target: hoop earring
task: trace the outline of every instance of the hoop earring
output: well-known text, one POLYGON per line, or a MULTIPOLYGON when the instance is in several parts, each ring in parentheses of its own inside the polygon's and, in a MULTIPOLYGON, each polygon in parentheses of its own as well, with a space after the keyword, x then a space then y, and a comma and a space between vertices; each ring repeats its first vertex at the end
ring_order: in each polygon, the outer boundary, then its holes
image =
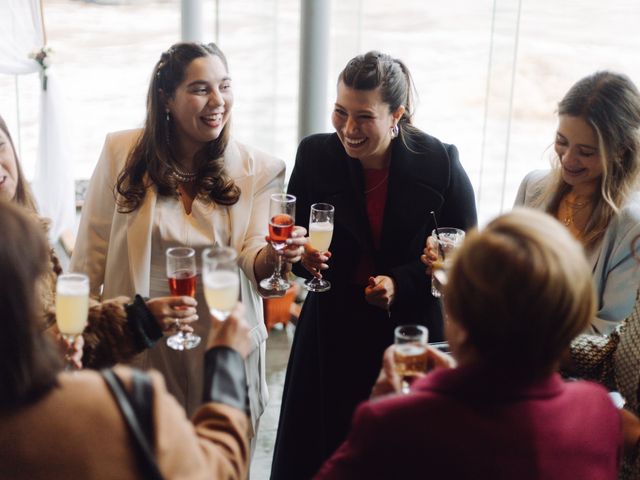
POLYGON ((395 124, 392 128, 391 126, 390 133, 391 139, 395 139, 399 134, 399 128, 397 124, 395 124))

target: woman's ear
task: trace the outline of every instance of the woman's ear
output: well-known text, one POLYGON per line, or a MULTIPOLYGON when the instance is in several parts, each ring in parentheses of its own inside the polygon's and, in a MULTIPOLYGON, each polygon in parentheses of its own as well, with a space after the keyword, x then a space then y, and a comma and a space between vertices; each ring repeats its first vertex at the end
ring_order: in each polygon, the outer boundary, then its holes
POLYGON ((392 111, 392 116, 394 120, 394 124, 393 126, 397 125, 400 120, 405 112, 406 110, 404 106, 400 105, 393 113, 392 111))

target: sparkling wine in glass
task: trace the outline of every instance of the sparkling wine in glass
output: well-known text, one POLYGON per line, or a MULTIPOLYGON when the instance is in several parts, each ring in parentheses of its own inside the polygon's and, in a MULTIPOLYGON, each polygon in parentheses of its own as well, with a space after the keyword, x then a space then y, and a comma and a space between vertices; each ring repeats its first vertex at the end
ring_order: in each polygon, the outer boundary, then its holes
POLYGON ((396 327, 394 334, 395 341, 394 350, 394 359, 396 371, 401 378, 402 384, 401 388, 403 393, 408 393, 410 388, 410 384, 417 376, 426 372, 428 367, 428 355, 427 351, 428 339, 428 329, 421 325, 403 325, 396 327))
MULTIPOLYGON (((312 248, 321 252, 326 252, 329 248, 333 234, 334 220, 334 207, 326 203, 316 203, 311 206, 309 225, 309 242, 312 248)), ((316 292, 323 292, 329 290, 331 286, 330 282, 322 278, 315 277, 305 282, 305 285, 308 290, 316 292)))
MULTIPOLYGON (((177 296, 188 296, 195 297, 196 287, 196 277, 197 273, 194 249, 187 247, 176 247, 167 249, 166 254, 167 277, 171 294, 177 296)), ((194 348, 201 342, 201 337, 190 332, 185 332, 181 330, 167 338, 167 345, 174 350, 185 350, 194 348)))
POLYGON ((237 255, 235 250, 229 247, 215 247, 205 249, 202 254, 203 264, 203 279, 205 298, 211 314, 220 320, 225 320, 228 316, 238 301, 239 289, 239 281, 237 265, 237 255))
POLYGON ((59 275, 57 279, 55 304, 56 306, 56 318, 58 329, 63 337, 73 344, 78 336, 80 336, 87 324, 87 320, 89 303, 89 280, 86 275, 79 273, 69 273, 59 275))
POLYGON ((290 286, 290 285, 282 275, 282 258, 283 252, 286 246, 286 240, 290 238, 293 232, 295 213, 295 206, 296 200, 295 196, 287 194, 272 194, 270 198, 270 209, 269 233, 271 244, 276 253, 276 263, 273 274, 260 282, 260 287, 267 292, 274 295, 283 295, 290 286))

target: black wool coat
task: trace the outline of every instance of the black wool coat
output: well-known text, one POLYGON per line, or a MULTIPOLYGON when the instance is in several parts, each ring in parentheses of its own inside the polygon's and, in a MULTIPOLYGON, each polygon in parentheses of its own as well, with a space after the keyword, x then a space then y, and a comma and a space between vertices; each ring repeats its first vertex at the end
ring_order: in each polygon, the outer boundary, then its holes
MULTIPOLYGON (((393 141, 388 181, 388 188, 379 250, 375 249, 366 210, 363 171, 360 161, 347 155, 336 134, 318 134, 305 138, 299 146, 294 169, 289 182, 288 192, 296 196, 296 224, 308 227, 310 208, 313 203, 326 202, 335 206, 334 232, 330 248, 332 255, 323 276, 333 284, 329 291, 320 293, 309 292, 299 319, 288 367, 272 470, 272 479, 309 479, 345 438, 352 413, 359 402, 367 398, 378 374, 384 349, 393 342, 393 329, 400 324, 420 324, 428 326, 430 341, 443 340, 443 324, 439 301, 430 294, 430 280, 420 259, 426 238, 435 227, 430 211, 435 211, 439 227, 457 227, 466 230, 477 223, 474 193, 467 175, 459 162, 457 148, 419 131, 409 134, 405 133, 393 141), (375 262, 371 276, 386 275, 394 279, 397 291, 389 313, 365 302, 363 285, 354 285, 355 274, 362 254, 369 254, 375 262)), ((310 278, 310 274, 298 264, 294 270, 295 274, 310 278)))

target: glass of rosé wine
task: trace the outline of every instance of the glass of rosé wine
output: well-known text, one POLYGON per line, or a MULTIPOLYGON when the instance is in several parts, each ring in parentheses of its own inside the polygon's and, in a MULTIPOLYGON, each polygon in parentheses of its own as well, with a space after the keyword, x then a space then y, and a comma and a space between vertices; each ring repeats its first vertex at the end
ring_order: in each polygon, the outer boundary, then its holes
MULTIPOLYGON (((174 247, 166 250, 166 256, 167 276, 171 295, 178 296, 188 296, 195 297, 196 287, 196 278, 197 274, 195 250, 188 247, 174 247)), ((185 350, 194 348, 201 342, 201 337, 190 332, 184 332, 180 327, 180 323, 176 319, 176 328, 180 329, 178 332, 167 338, 167 345, 174 350, 185 350)))
POLYGON ((270 198, 269 217, 269 232, 270 242, 276 253, 276 263, 273 274, 260 282, 260 287, 269 294, 276 296, 284 295, 285 291, 292 285, 282 276, 282 258, 283 252, 286 246, 286 241, 292 236, 294 225, 296 197, 292 195, 282 193, 280 194, 272 194, 270 198))

